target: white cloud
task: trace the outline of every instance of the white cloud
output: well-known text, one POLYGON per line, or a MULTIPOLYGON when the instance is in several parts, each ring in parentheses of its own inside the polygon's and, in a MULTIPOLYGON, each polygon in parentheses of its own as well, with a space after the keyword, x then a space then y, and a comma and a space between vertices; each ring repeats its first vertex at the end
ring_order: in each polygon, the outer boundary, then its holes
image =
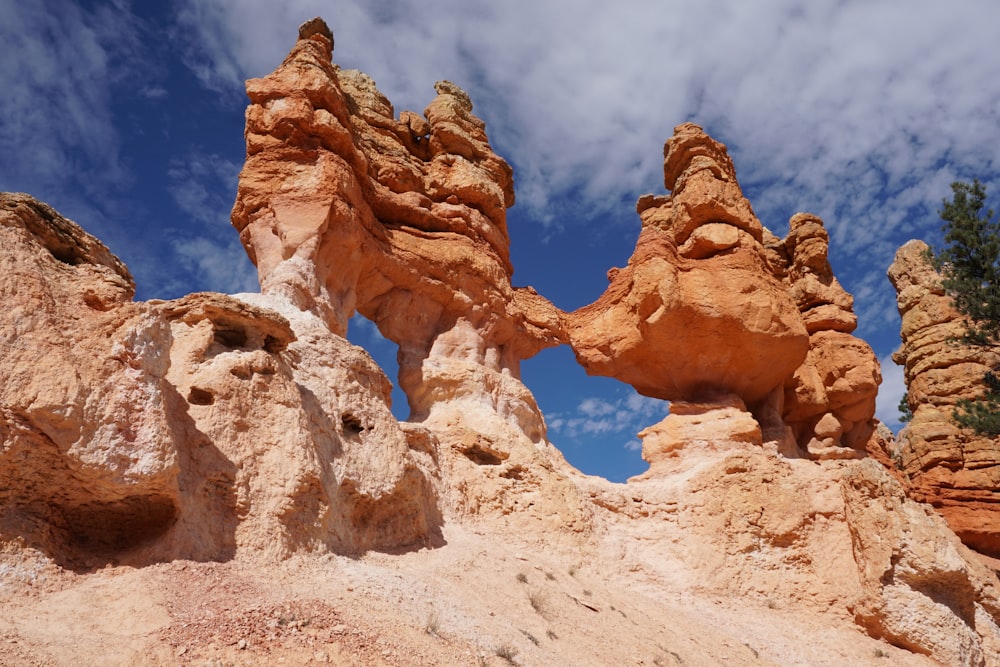
POLYGON ((229 217, 236 191, 238 175, 243 166, 217 155, 193 152, 184 159, 174 158, 166 172, 170 181, 168 189, 179 209, 189 215, 191 219, 210 226, 222 226, 231 232, 229 217))
MULTIPOLYGON (((613 210, 632 220, 618 204, 620 197, 662 188, 660 147, 674 125, 692 118, 731 145, 743 183, 761 192, 755 204, 769 226, 780 230, 794 211, 808 209, 825 217, 839 252, 869 252, 873 239, 913 229, 907 211, 927 214, 944 194, 939 187, 955 174, 983 174, 995 169, 993 147, 1000 144, 1000 79, 985 49, 1000 19, 1000 5, 989 0, 843 3, 838 1, 702 2, 647 0, 627 3, 532 1, 485 5, 447 0, 425 1, 417 5, 309 0, 275 3, 264 0, 187 0, 180 16, 199 35, 197 72, 212 85, 239 89, 245 76, 261 76, 275 67, 291 45, 299 21, 323 14, 335 32, 337 63, 366 69, 398 108, 420 108, 430 100, 432 81, 447 77, 467 88, 488 123, 492 139, 517 166, 518 200, 538 218, 570 226, 574 211, 565 209, 567 192, 583 211, 613 210)), ((878 272, 887 264, 887 248, 877 247, 878 272)))
POLYGON ((623 387, 617 395, 603 398, 589 397, 582 399, 573 413, 551 414, 547 419, 549 430, 563 438, 571 438, 605 436, 612 434, 632 436, 640 430, 660 420, 667 415, 669 408, 668 402, 639 395, 630 388, 623 387))
POLYGON ((589 417, 597 417, 610 414, 616 411, 616 406, 604 400, 596 398, 587 398, 582 400, 577 409, 580 412, 589 417))
POLYGON ((167 188, 179 210, 186 214, 200 232, 199 236, 179 238, 170 244, 183 270, 180 276, 174 278, 172 290, 182 293, 205 290, 232 293, 257 291, 259 287, 256 272, 229 221, 229 214, 235 194, 237 179, 241 166, 216 154, 193 152, 183 159, 177 157, 171 162, 167 171, 168 183, 167 188))
POLYGON ((259 288, 256 272, 238 241, 214 241, 204 237, 177 240, 172 243, 173 249, 180 261, 183 277, 179 279, 181 294, 193 291, 214 291, 230 293, 256 292, 259 288))
POLYGON ((120 139, 113 119, 112 84, 128 75, 116 64, 121 60, 140 61, 135 52, 139 29, 130 13, 108 4, 88 11, 73 3, 42 1, 30 3, 0 0, 0 42, 7 57, 0 59, 0 80, 4 89, 0 99, 0 169, 4 189, 21 189, 48 198, 80 198, 104 194, 106 185, 124 183, 129 177, 119 158, 120 139))
POLYGON ((877 400, 876 417, 894 431, 898 431, 901 426, 900 415, 898 407, 901 399, 906 391, 903 368, 893 362, 889 354, 879 359, 883 380, 877 400))

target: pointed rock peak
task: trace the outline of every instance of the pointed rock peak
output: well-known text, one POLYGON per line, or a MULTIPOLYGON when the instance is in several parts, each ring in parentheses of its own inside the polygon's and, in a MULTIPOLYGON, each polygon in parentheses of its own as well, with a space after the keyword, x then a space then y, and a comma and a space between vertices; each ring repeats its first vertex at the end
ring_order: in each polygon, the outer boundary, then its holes
POLYGON ((330 51, 333 52, 334 42, 334 37, 331 30, 323 19, 318 16, 305 22, 299 26, 299 40, 303 40, 312 39, 318 36, 324 38, 329 41, 330 51))
POLYGON ((452 82, 446 80, 442 80, 435 83, 434 87, 436 92, 440 95, 447 95, 456 98, 460 105, 467 110, 471 111, 473 107, 471 99, 467 93, 460 87, 452 82))
POLYGON ((707 169, 719 180, 727 182, 736 182, 735 168, 725 146, 711 137, 699 126, 693 123, 685 123, 675 127, 673 136, 664 144, 664 184, 667 190, 677 193, 682 190, 687 178, 697 172, 707 169))

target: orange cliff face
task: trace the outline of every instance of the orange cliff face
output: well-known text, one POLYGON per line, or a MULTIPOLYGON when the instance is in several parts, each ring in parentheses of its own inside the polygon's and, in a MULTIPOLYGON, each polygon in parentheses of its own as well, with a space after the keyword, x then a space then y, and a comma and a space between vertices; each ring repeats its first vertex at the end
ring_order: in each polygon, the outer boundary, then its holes
MULTIPOLYGON (((0 336, 16 354, 0 355, 0 561, 33 549, 60 566, 85 570, 115 563, 139 566, 178 559, 248 562, 257 573, 296 553, 328 582, 334 569, 353 582, 360 568, 386 568, 393 586, 345 587, 367 612, 380 594, 388 595, 392 629, 411 623, 399 616, 402 571, 444 608, 482 612, 465 639, 450 625, 447 643, 482 650, 482 632, 520 627, 529 599, 496 594, 496 572, 544 581, 558 615, 537 614, 571 639, 525 645, 539 664, 573 663, 593 647, 613 665, 637 662, 632 647, 604 641, 611 605, 705 598, 714 615, 719 598, 773 618, 772 629, 806 617, 838 646, 888 647, 901 664, 924 664, 924 654, 944 664, 982 665, 1000 649, 1000 580, 969 553, 939 515, 910 499, 884 465, 864 454, 879 439, 873 414, 880 369, 871 348, 854 336, 853 300, 833 277, 822 220, 804 213, 792 217, 788 237, 779 240, 760 223, 740 189, 726 148, 692 124, 680 125, 665 146, 664 176, 670 195, 642 197, 638 206, 642 229, 629 266, 611 271, 609 289, 595 304, 566 314, 529 288, 512 288, 505 208, 513 204, 512 170, 493 150, 465 92, 445 81, 423 115, 395 112, 368 77, 332 64, 333 33, 318 18, 303 25, 288 57, 272 74, 248 82, 247 157, 231 219, 260 275, 261 294, 205 294, 136 304, 129 271, 99 242, 43 204, 23 195, 0 195, 0 336), (650 471, 624 485, 580 474, 549 441, 536 400, 518 378, 518 363, 544 347, 569 342, 587 371, 621 379, 648 395, 672 401, 670 416, 641 433, 650 471), (344 339, 349 318, 359 311, 400 347, 401 382, 412 416, 401 423, 389 411, 390 381, 365 351, 344 339), (622 599, 591 600, 586 578, 609 584, 622 599), (388 552, 375 558, 313 558, 318 554, 357 555, 370 549, 388 552), (471 595, 450 599, 457 577, 471 595)), ((951 385, 924 362, 940 303, 922 314, 923 292, 904 287, 904 352, 912 397, 951 395, 951 385)), ((927 495, 981 512, 983 478, 965 495, 946 496, 974 476, 935 469, 933 451, 918 450, 918 425, 934 411, 918 407, 903 463, 927 495)), ((988 461, 986 448, 958 442, 942 465, 952 472, 958 459, 988 461)), ((430 636, 428 627, 393 634, 403 643, 430 636)), ((621 628, 641 628, 631 606, 621 628)), ((692 642, 690 656, 704 659, 704 642, 692 642)), ((797 634, 779 650, 800 650, 797 634)), ((922 284, 908 268, 899 278, 922 284)))
POLYGON ((567 330, 578 359, 590 373, 614 377, 628 383, 642 394, 674 401, 673 413, 643 455, 652 463, 663 454, 663 433, 679 429, 688 434, 692 422, 710 424, 712 438, 740 442, 773 442, 785 455, 818 458, 854 458, 862 455, 874 429, 875 396, 881 379, 875 355, 866 343, 850 335, 856 324, 851 298, 834 279, 827 258, 828 237, 819 218, 803 213, 792 218, 788 239, 779 240, 763 227, 740 189, 727 148, 689 122, 678 127, 665 146, 664 176, 669 196, 643 196, 637 205, 643 227, 628 267, 610 272, 610 286, 598 301, 566 316, 567 330))
POLYGON ((909 481, 910 493, 915 499, 934 505, 966 544, 1000 558, 1000 452, 996 438, 978 435, 955 425, 951 416, 958 400, 976 398, 983 390, 982 377, 1000 362, 1000 353, 964 345, 956 341, 964 332, 963 320, 942 288, 939 275, 927 260, 928 246, 920 241, 910 241, 898 251, 887 273, 897 292, 897 303, 902 318, 901 331, 902 346, 894 355, 894 360, 904 366, 909 405, 914 416, 898 435, 897 458, 909 481))
POLYGON ((540 521, 585 526, 588 513, 551 462, 568 469, 561 455, 547 441, 545 423, 534 397, 520 381, 520 361, 563 341, 559 310, 531 288, 513 288, 506 211, 515 202, 511 166, 494 152, 467 93, 448 81, 437 82, 436 95, 422 115, 404 110, 397 120, 392 106, 365 73, 342 70, 332 63, 333 35, 321 20, 302 25, 298 40, 283 63, 272 74, 246 83, 251 102, 246 115, 246 158, 231 219, 258 271, 264 299, 320 317, 335 335, 345 335, 349 318, 357 311, 375 323, 384 336, 399 345, 399 384, 410 404, 410 438, 424 448, 440 447, 446 481, 439 490, 447 506, 459 513, 517 504, 511 489, 545 480, 543 496, 552 496, 552 504, 539 504, 532 513, 540 521), (468 490, 464 495, 450 491, 461 484, 468 490))

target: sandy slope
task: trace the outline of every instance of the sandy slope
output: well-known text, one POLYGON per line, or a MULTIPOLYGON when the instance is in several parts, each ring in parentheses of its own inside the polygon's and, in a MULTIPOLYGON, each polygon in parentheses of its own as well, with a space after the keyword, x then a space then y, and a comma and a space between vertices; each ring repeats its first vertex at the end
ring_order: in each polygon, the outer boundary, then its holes
POLYGON ((745 600, 692 595, 669 590, 639 573, 623 571, 613 559, 577 560, 572 552, 507 539, 504 543, 467 527, 450 525, 442 548, 395 555, 374 553, 358 559, 335 556, 299 556, 279 566, 263 567, 244 562, 204 563, 180 561, 141 568, 111 567, 89 574, 60 573, 24 552, 18 563, 9 558, 0 578, 3 612, 0 616, 0 665, 234 665, 283 664, 398 665, 505 665, 504 650, 517 665, 929 665, 934 663, 863 635, 856 627, 822 614, 783 609, 780 601, 762 605, 745 600))

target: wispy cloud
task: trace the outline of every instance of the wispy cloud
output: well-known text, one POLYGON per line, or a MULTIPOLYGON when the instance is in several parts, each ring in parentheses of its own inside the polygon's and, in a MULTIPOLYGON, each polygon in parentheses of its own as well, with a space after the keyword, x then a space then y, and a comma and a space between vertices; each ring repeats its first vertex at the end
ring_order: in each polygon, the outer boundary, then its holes
POLYGON ((208 154, 193 149, 186 158, 175 158, 170 164, 167 171, 169 182, 168 190, 179 208, 193 219, 209 226, 221 226, 230 231, 229 213, 235 196, 237 180, 242 165, 215 154, 208 154))
POLYGON ((43 1, 29 3, 0 0, 0 41, 9 57, 0 58, 0 80, 4 84, 0 102, 0 175, 3 189, 20 189, 49 197, 105 194, 107 185, 127 182, 129 175, 120 158, 120 137, 114 125, 112 85, 128 74, 118 65, 124 60, 134 61, 139 29, 132 14, 108 3, 88 11, 76 3, 43 1))
POLYGON ((901 399, 906 391, 903 368, 893 362, 889 354, 879 359, 883 380, 877 400, 876 417, 896 433, 902 425, 900 421, 900 413, 898 407, 901 399))
POLYGON ((182 293, 197 291, 215 291, 227 293, 256 292, 258 288, 256 272, 239 243, 216 242, 205 238, 192 238, 174 241, 172 245, 181 265, 175 280, 181 283, 177 292, 182 293))
MULTIPOLYGON (((660 420, 668 414, 669 402, 642 396, 627 388, 622 388, 617 397, 604 398, 592 397, 583 398, 572 412, 551 414, 546 419, 551 432, 563 440, 584 437, 599 437, 603 439, 626 438, 633 436, 640 430, 660 420)), ((632 440, 625 444, 626 449, 637 449, 632 440)))
POLYGON ((236 184, 241 165, 214 154, 193 151, 184 159, 174 158, 167 171, 169 184, 167 188, 179 210, 188 215, 200 233, 195 237, 187 236, 174 240, 171 245, 184 271, 174 278, 179 292, 206 290, 232 293, 237 292, 256 291, 258 287, 257 274, 229 221, 229 214, 235 194, 236 184))
POLYGON ((987 0, 893 2, 886 0, 866 2, 769 0, 762 2, 639 0, 624 5, 590 0, 573 4, 543 0, 486 5, 448 0, 426 0, 417 12, 403 4, 298 0, 291 2, 185 0, 180 17, 198 38, 192 47, 199 75, 212 85, 239 91, 244 77, 266 74, 285 55, 299 21, 323 14, 335 31, 338 64, 367 70, 398 108, 421 108, 430 100, 433 80, 448 77, 469 90, 497 148, 515 164, 519 205, 550 229, 578 234, 578 225, 602 216, 606 224, 636 224, 630 205, 638 193, 662 189, 660 147, 677 123, 694 119, 730 146, 742 181, 764 223, 780 235, 794 212, 807 209, 825 218, 833 241, 831 258, 847 290, 876 293, 862 308, 861 335, 877 336, 893 311, 883 275, 895 249, 911 237, 935 237, 937 207, 953 178, 978 176, 994 188, 1000 186, 994 147, 1000 144, 1000 80, 987 50, 1000 19, 1000 4, 987 0))

